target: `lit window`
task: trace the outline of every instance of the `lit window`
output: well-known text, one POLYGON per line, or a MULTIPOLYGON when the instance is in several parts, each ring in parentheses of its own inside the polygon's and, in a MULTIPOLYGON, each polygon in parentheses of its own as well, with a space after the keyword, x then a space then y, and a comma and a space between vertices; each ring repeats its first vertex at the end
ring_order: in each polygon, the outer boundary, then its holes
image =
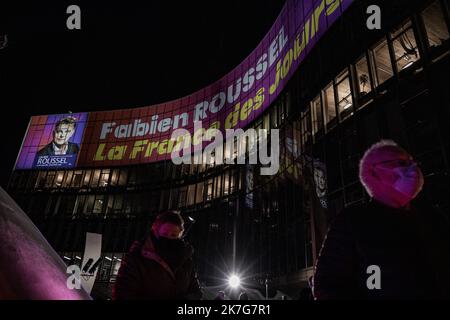
POLYGON ((399 71, 403 70, 411 66, 412 64, 420 59, 420 56, 412 27, 412 23, 409 20, 403 24, 392 33, 393 40, 392 41, 396 64, 399 71))
POLYGON ((324 113, 325 123, 326 123, 328 127, 330 127, 334 124, 336 116, 336 108, 335 103, 334 88, 332 83, 324 90, 323 94, 324 104, 324 113))
POLYGON ((359 93, 361 97, 371 92, 371 82, 369 74, 369 69, 367 59, 364 55, 356 64, 355 66, 356 70, 357 80, 359 87, 359 93))
POLYGON ((349 73, 346 69, 344 72, 340 74, 336 81, 336 88, 338 99, 338 107, 341 121, 352 115, 353 108, 353 101, 350 83, 349 73))
POLYGON ((311 132, 311 115, 310 108, 309 105, 305 111, 301 113, 301 129, 302 141, 302 145, 305 146, 309 141, 310 136, 311 132))
POLYGON ((441 45, 444 41, 449 39, 449 33, 442 10, 439 1, 435 1, 428 7, 422 12, 422 16, 424 23, 430 47, 441 45))
POLYGON ((393 72, 387 41, 384 39, 379 43, 370 51, 370 55, 372 63, 374 67, 374 73, 377 87, 393 76, 393 72))
POLYGON ((321 101, 320 96, 318 96, 313 100, 312 105, 312 112, 313 130, 313 134, 315 134, 323 128, 323 118, 321 101))
POLYGON ((96 213, 102 213, 103 205, 104 201, 103 196, 97 196, 97 197, 94 202, 93 211, 94 215, 96 213))

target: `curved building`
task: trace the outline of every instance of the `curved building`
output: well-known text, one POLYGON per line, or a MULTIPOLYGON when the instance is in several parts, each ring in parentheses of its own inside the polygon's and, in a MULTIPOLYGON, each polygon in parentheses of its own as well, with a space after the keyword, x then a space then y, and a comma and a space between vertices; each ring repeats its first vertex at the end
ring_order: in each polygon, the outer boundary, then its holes
POLYGON ((102 234, 101 252, 93 297, 108 298, 123 255, 135 240, 143 236, 157 213, 167 210, 180 210, 186 221, 188 238, 194 245, 199 278, 205 288, 221 288, 230 273, 239 273, 245 286, 264 290, 265 284, 295 298, 306 285, 330 221, 346 205, 369 200, 358 180, 358 163, 364 151, 381 138, 393 138, 418 159, 426 177, 423 195, 448 215, 450 208, 449 158, 450 154, 450 36, 449 0, 418 1, 319 0, 297 1, 288 0, 273 26, 255 50, 237 67, 217 82, 188 96, 159 105, 118 110, 32 117, 8 187, 10 193, 67 263, 81 265, 87 232, 102 234), (195 142, 199 136, 205 138, 210 127, 223 132, 227 129, 279 129, 279 168, 275 175, 261 175, 261 165, 227 163, 173 164, 171 154, 186 145, 206 147, 208 141, 195 142), (381 29, 369 29, 367 7, 377 4, 381 10, 381 29), (180 140, 170 138, 176 129, 183 129, 180 140), (68 142, 62 149, 56 139, 68 142), (203 130, 196 126, 198 121, 202 122, 203 130))

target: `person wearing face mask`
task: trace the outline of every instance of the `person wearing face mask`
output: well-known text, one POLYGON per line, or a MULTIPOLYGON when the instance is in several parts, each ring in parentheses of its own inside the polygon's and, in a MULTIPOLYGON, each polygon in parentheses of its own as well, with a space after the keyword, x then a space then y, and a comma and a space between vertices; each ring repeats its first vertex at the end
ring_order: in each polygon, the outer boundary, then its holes
POLYGON ((202 294, 195 272, 192 258, 193 252, 193 247, 181 238, 184 230, 184 221, 180 214, 173 212, 166 212, 157 216, 148 235, 141 241, 136 241, 132 246, 129 253, 123 258, 113 290, 113 300, 136 299, 179 300, 201 300, 202 294))
POLYGON ((368 149, 361 160, 359 170, 361 182, 371 198, 369 202, 348 207, 338 214, 328 231, 315 266, 313 284, 313 293, 316 300, 345 299, 450 299, 450 225, 447 217, 439 212, 418 196, 424 184, 424 177, 418 165, 408 153, 391 140, 382 140, 368 149))

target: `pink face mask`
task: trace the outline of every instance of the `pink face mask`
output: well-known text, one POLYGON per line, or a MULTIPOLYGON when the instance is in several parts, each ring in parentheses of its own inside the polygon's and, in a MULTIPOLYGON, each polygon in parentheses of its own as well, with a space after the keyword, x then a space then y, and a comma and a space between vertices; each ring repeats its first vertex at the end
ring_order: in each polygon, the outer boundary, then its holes
POLYGON ((373 164, 374 173, 377 177, 380 184, 378 191, 374 198, 383 202, 387 203, 395 207, 403 207, 413 200, 421 190, 423 185, 423 176, 421 170, 412 159, 393 159, 373 164))

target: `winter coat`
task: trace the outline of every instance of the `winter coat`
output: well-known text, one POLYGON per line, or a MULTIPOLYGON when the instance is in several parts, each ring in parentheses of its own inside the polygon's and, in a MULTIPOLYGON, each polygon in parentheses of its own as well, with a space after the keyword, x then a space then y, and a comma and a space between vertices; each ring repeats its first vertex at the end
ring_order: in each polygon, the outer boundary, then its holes
POLYGON ((316 299, 442 299, 450 299, 450 229, 448 218, 425 204, 413 205, 410 210, 393 209, 373 200, 369 203, 352 206, 343 210, 337 217, 329 230, 316 263, 313 292, 316 299), (378 266, 380 272, 379 283, 376 279, 377 270, 368 266, 378 266))
POLYGON ((145 245, 140 242, 136 241, 130 250, 122 260, 113 292, 113 300, 138 299, 174 300, 201 299, 202 295, 195 273, 192 258, 193 250, 192 246, 186 244, 181 261, 180 266, 174 270, 157 254, 151 241, 147 241, 145 245))

